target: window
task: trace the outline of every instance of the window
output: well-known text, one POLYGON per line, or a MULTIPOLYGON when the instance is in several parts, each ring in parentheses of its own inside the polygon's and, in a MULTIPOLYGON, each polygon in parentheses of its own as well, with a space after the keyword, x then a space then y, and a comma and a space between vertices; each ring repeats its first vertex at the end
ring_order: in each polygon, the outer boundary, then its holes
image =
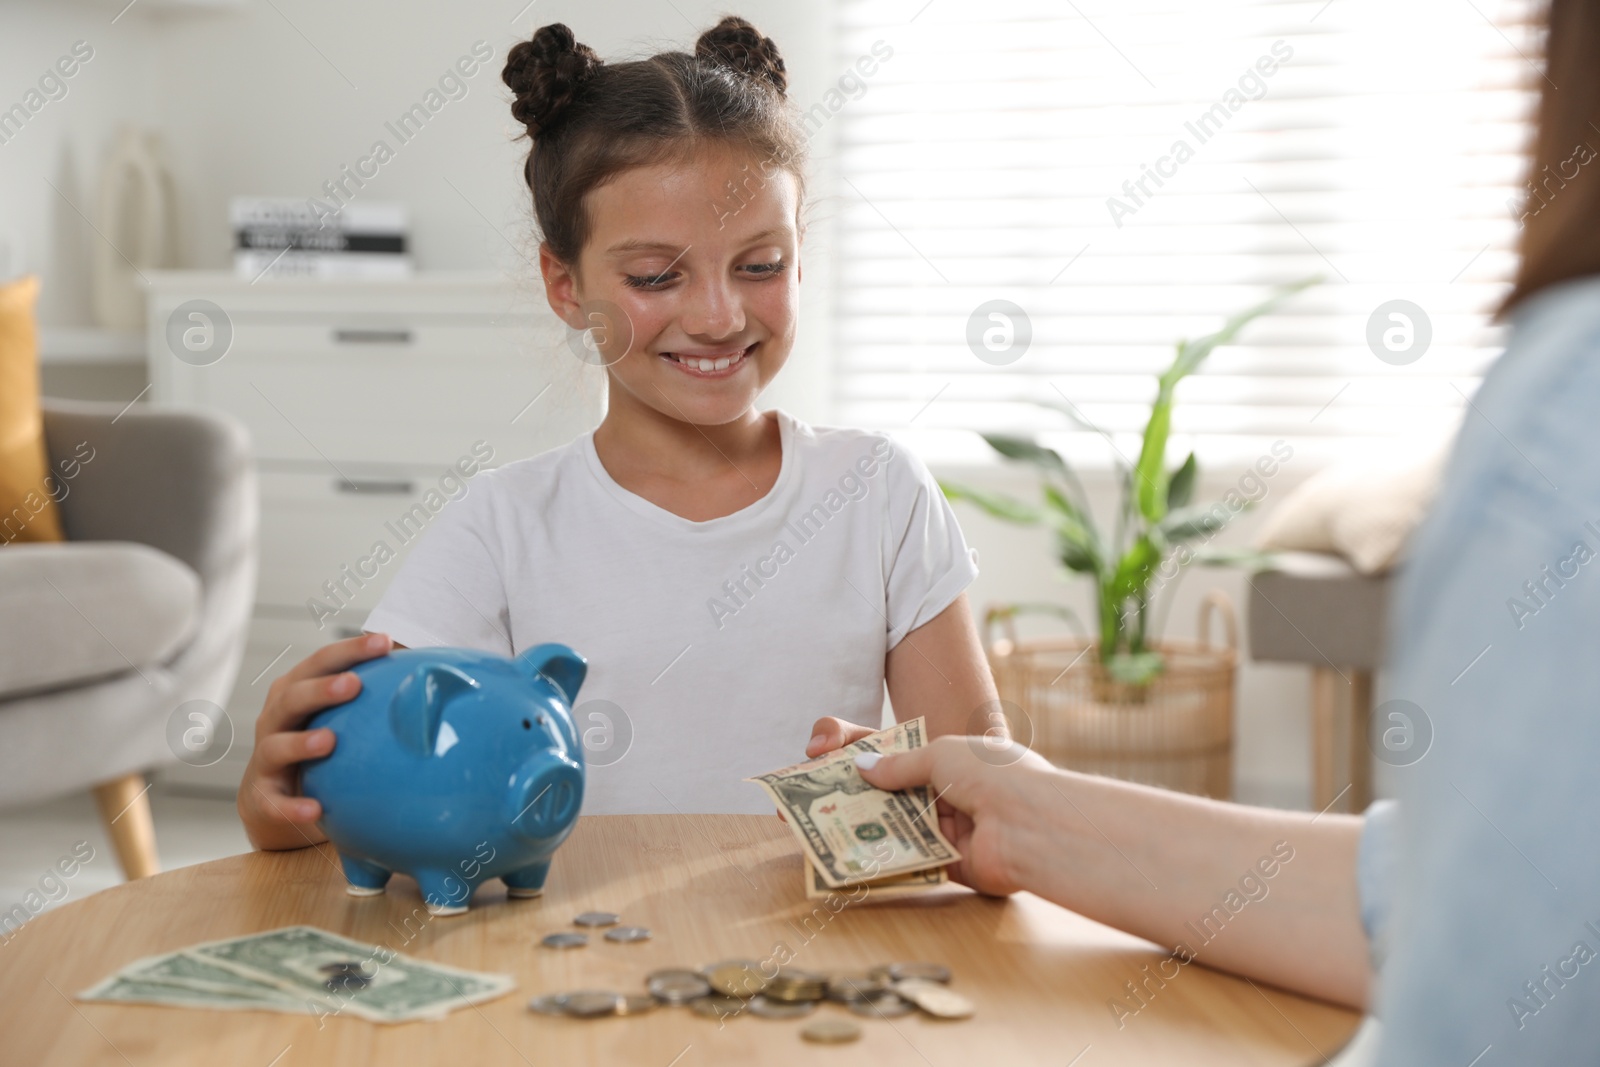
POLYGON ((1179 339, 1209 332, 1280 284, 1318 274, 1325 280, 1249 328, 1178 389, 1173 450, 1196 447, 1204 459, 1253 458, 1279 437, 1324 455, 1356 443, 1390 450, 1401 436, 1445 434, 1500 347, 1490 314, 1509 286, 1537 81, 1538 30, 1527 0, 1287 0, 985 0, 841 0, 840 50, 848 64, 883 42, 893 53, 838 111, 838 238, 835 400, 837 421, 897 429, 933 459, 984 456, 970 429, 1039 430, 1083 462, 1104 461, 1106 442, 1032 399, 1072 406, 1133 456, 1155 382, 1179 339), (1032 337, 1020 358, 1003 363, 1024 322, 1012 314, 968 324, 975 310, 996 299, 1021 307, 1032 337), (1409 300, 1423 315, 1380 306, 1409 300))

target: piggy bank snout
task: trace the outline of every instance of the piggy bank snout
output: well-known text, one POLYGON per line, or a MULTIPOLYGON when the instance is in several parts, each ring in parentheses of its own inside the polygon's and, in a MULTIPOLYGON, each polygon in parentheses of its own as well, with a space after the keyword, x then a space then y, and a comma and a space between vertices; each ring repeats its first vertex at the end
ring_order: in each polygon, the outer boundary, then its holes
POLYGON ((546 839, 562 833, 569 828, 575 819, 581 804, 583 788, 583 773, 581 767, 569 757, 555 750, 546 750, 529 759, 515 777, 511 800, 513 804, 512 829, 520 835, 532 839, 546 839))

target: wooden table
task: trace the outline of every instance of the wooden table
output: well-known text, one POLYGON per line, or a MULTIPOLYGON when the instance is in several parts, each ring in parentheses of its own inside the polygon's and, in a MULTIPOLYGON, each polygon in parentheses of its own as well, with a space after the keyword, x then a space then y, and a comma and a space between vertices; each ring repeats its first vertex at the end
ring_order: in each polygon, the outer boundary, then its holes
MULTIPOLYGON (((1026 894, 990 900, 953 885, 925 899, 862 901, 834 914, 803 898, 800 854, 787 829, 769 816, 585 816, 558 854, 543 898, 508 901, 498 881, 483 887, 466 916, 429 919, 410 879, 396 877, 383 897, 351 898, 327 848, 236 856, 136 881, 63 906, 27 924, 0 952, 0 1064, 282 1067, 414 1064, 556 1065, 845 1064, 993 1067, 1016 1065, 1225 1064, 1231 1067, 1320 1063, 1349 1037, 1359 1018, 1349 1011, 1189 965, 1120 1027, 1108 1003, 1166 955, 1153 946, 1026 894), (518 990, 494 1002, 457 1010, 444 1021, 384 1026, 341 1015, 319 1023, 314 1016, 81 1003, 68 998, 134 959, 192 943, 306 923, 433 961, 516 975, 518 990), (679 1008, 595 1021, 546 1017, 525 1009, 532 994, 590 988, 642 993, 646 972, 671 965, 697 966, 731 957, 769 959, 781 943, 799 967, 827 971, 901 960, 942 961, 978 1010, 971 1021, 943 1022, 912 1015, 890 1021, 862 1019, 863 1037, 852 1045, 818 1046, 800 1040, 801 1022, 743 1016, 720 1023, 679 1008), (621 945, 596 938, 584 949, 539 948, 538 937, 565 928, 584 910, 610 910, 655 932, 649 941, 621 945)), ((821 1012, 856 1018, 827 1003, 821 1012)))

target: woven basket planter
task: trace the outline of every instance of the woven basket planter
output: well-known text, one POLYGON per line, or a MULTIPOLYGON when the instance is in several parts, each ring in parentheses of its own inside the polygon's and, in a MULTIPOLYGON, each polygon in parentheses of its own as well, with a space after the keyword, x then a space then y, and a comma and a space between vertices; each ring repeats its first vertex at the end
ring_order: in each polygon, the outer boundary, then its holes
POLYGON ((1165 669, 1146 685, 1116 681, 1099 661, 1095 643, 1077 639, 1018 641, 1014 635, 988 640, 988 656, 1002 703, 1011 718, 1026 717, 1027 722, 1011 722, 1012 734, 1059 767, 1219 798, 1232 798, 1234 684, 1237 659, 1237 625, 1228 599, 1214 592, 1201 603, 1198 642, 1165 642, 1157 646, 1165 659, 1165 669), (1211 646, 1209 621, 1213 613, 1223 619, 1226 645, 1211 646))

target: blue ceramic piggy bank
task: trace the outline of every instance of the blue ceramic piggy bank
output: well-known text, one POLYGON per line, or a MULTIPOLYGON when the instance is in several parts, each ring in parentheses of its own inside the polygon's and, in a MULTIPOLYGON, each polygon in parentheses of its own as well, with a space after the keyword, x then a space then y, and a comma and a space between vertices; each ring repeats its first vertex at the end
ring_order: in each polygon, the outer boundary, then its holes
POLYGON ((544 643, 511 659, 464 649, 402 649, 355 666, 363 687, 355 699, 313 715, 307 728, 330 727, 337 740, 330 756, 303 764, 302 793, 322 803, 322 828, 339 852, 351 894, 381 895, 393 871, 414 876, 433 915, 463 913, 479 883, 499 877, 514 898, 541 894, 551 857, 576 822, 584 790, 584 765, 569 708, 586 674, 586 660, 565 646, 544 643))

